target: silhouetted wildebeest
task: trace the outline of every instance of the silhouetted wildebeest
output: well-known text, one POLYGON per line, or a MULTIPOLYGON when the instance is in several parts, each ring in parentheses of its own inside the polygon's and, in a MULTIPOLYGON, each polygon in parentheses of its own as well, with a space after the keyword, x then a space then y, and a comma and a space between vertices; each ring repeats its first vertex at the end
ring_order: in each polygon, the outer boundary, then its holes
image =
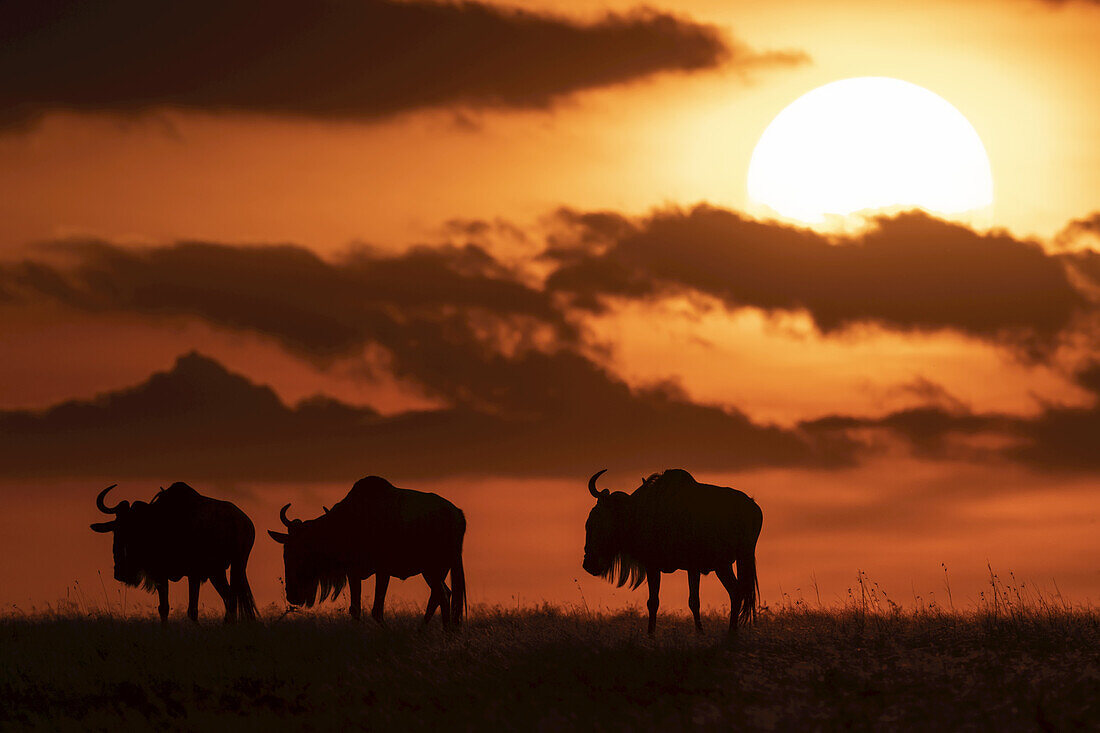
POLYGON ((629 582, 632 590, 648 580, 649 634, 654 634, 659 603, 660 572, 688 571, 690 607, 698 630, 702 629, 699 613, 699 576, 714 571, 728 592, 731 604, 730 631, 755 619, 758 588, 754 551, 762 526, 762 512, 756 503, 742 491, 697 482, 686 470, 674 469, 650 476, 631 494, 596 489, 596 481, 606 468, 591 476, 588 486, 597 503, 586 521, 586 540, 583 567, 590 574, 615 581, 620 588, 629 582), (731 568, 737 563, 737 575, 731 568))
POLYGON ((347 583, 350 595, 350 614, 358 620, 361 613, 361 580, 376 575, 375 597, 371 615, 379 624, 383 624, 384 603, 389 579, 422 575, 432 590, 424 618, 425 625, 440 608, 444 626, 460 623, 465 608, 466 592, 461 552, 467 523, 461 510, 437 494, 398 488, 383 478, 371 476, 358 480, 345 498, 313 520, 287 519, 288 503, 279 513, 287 533, 268 531, 272 538, 283 545, 286 595, 289 604, 311 607, 315 602, 337 597, 347 583), (444 582, 450 571, 453 594, 444 582))
POLYGON ((104 503, 105 496, 115 485, 103 490, 97 497, 96 505, 103 513, 116 515, 112 521, 92 524, 90 528, 99 533, 113 532, 114 577, 125 584, 158 591, 160 618, 166 623, 169 611, 168 583, 187 576, 189 594, 188 617, 197 621, 199 591, 203 581, 208 578, 225 603, 225 621, 235 620, 238 613, 249 620, 256 617, 256 608, 246 574, 246 566, 255 538, 254 525, 245 513, 232 503, 203 496, 185 483, 178 482, 159 492, 150 502, 122 500, 112 508, 104 503), (229 568, 228 582, 225 572, 229 568))

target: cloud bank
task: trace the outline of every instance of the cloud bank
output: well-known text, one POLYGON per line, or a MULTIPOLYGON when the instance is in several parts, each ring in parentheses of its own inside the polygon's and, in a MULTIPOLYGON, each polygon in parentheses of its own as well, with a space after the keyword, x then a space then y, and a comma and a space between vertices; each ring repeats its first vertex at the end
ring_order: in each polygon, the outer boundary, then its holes
POLYGON ((829 434, 862 442, 865 455, 881 448, 874 439, 867 440, 867 433, 886 433, 904 442, 917 457, 933 459, 1002 463, 1006 461, 1038 470, 1066 473, 1089 473, 1100 471, 1100 453, 1096 446, 1096 436, 1100 435, 1100 363, 1093 362, 1081 367, 1076 374, 1076 382, 1092 394, 1093 404, 1080 407, 1047 404, 1034 418, 931 406, 895 412, 879 418, 871 418, 835 415, 803 423, 802 428, 812 434, 829 434))
POLYGON ((1046 253, 1038 243, 1018 240, 1004 232, 982 233, 917 212, 878 219, 866 233, 831 238, 811 230, 753 220, 728 210, 702 205, 688 211, 672 210, 635 221, 606 214, 598 218, 563 211, 567 224, 582 230, 579 239, 587 245, 551 248, 547 255, 561 264, 546 282, 549 289, 574 295, 579 306, 599 310, 605 297, 654 298, 678 289, 713 295, 731 308, 754 307, 768 312, 806 310, 821 333, 835 333, 860 323, 872 323, 896 331, 930 331, 949 329, 982 339, 1031 341, 1036 347, 1049 342, 1070 325, 1076 315, 1092 306, 1067 273, 1068 259, 1046 253))
POLYGON ((50 256, 65 263, 29 260, 0 267, 0 287, 8 290, 12 304, 46 301, 91 313, 127 313, 153 317, 193 317, 220 328, 259 334, 277 342, 287 351, 322 368, 339 359, 355 358, 368 346, 381 347, 388 358, 386 366, 396 377, 414 380, 431 395, 451 403, 498 407, 511 395, 522 402, 533 379, 522 377, 511 362, 527 351, 578 347, 578 330, 552 302, 549 294, 523 283, 486 251, 476 246, 417 247, 394 257, 361 250, 330 262, 304 248, 292 246, 237 246, 196 242, 132 250, 101 241, 69 241, 49 246, 50 256))
POLYGON ((916 213, 878 220, 869 232, 835 238, 706 206, 633 218, 607 212, 563 212, 537 263, 550 270, 544 280, 507 266, 478 244, 419 246, 397 255, 362 249, 332 260, 292 245, 250 247, 196 242, 133 249, 98 240, 56 242, 24 261, 0 263, 0 308, 17 317, 20 305, 46 303, 93 313, 126 313, 151 318, 195 318, 219 328, 262 335, 320 368, 380 346, 394 375, 418 384, 444 407, 389 416, 321 397, 289 407, 270 391, 196 353, 129 390, 34 411, 0 412, 0 461, 6 475, 186 475, 212 479, 345 478, 368 464, 396 475, 487 474, 545 476, 578 475, 605 465, 688 465, 713 472, 762 467, 850 467, 898 442, 922 458, 1011 463, 1047 471, 1100 471, 1092 437, 1100 433, 1100 369, 1089 362, 1075 378, 1097 401, 1081 408, 1046 404, 1035 417, 974 412, 930 381, 911 386, 928 404, 878 417, 837 414, 787 428, 759 423, 733 407, 695 403, 672 383, 633 387, 598 363, 601 346, 589 342, 585 324, 593 309, 609 308, 616 298, 659 298, 669 293, 704 292, 735 308, 807 312, 826 336, 865 322, 898 331, 949 329, 996 343, 1053 345, 1068 334, 1085 334, 1095 312, 1096 252, 1052 252, 1004 233, 985 234, 916 213))
POLYGON ((835 466, 844 461, 845 440, 824 436, 815 440, 799 431, 756 424, 736 411, 691 403, 671 388, 632 389, 583 357, 563 352, 556 355, 532 353, 506 364, 511 393, 499 402, 509 410, 479 410, 467 405, 384 417, 372 411, 319 397, 288 407, 271 391, 196 353, 181 356, 170 371, 155 374, 141 384, 87 401, 70 401, 42 411, 0 411, 0 476, 8 478, 80 477, 189 477, 196 480, 240 480, 299 481, 344 480, 369 472, 406 477, 432 477, 456 475, 582 476, 606 465, 691 465, 700 470, 730 470, 763 466, 835 466))
MULTIPOLYGON (((700 293, 720 300, 727 308, 808 314, 823 336, 840 334, 864 323, 901 333, 947 331, 1019 349, 1031 357, 1044 358, 1067 336, 1088 330, 1100 303, 1100 253, 1090 249, 1054 250, 1000 231, 984 233, 919 212, 875 219, 865 232, 833 236, 774 222, 757 221, 730 210, 701 205, 689 210, 664 210, 645 217, 628 217, 612 212, 557 212, 540 256, 508 267, 482 244, 418 246, 396 256, 362 249, 331 261, 297 245, 242 246, 203 242, 133 248, 95 239, 53 242, 22 262, 0 263, 0 302, 47 299, 80 309, 198 317, 216 326, 262 333, 278 340, 288 351, 321 362, 354 354, 370 343, 404 353, 430 339, 578 345, 585 318, 623 299, 655 300, 677 294, 700 293)), ((1074 223, 1074 230, 1086 230, 1093 218, 1074 223)))
POLYGON ((443 106, 539 108, 576 91, 634 81, 662 72, 691 72, 728 66, 741 70, 804 62, 801 53, 758 53, 725 37, 718 27, 651 10, 608 15, 592 22, 475 2, 448 3, 425 0, 195 0, 178 4, 139 0, 13 0, 0 5, 0 118, 11 124, 26 123, 51 110, 134 112, 161 107, 340 120, 369 120, 411 110, 443 106))

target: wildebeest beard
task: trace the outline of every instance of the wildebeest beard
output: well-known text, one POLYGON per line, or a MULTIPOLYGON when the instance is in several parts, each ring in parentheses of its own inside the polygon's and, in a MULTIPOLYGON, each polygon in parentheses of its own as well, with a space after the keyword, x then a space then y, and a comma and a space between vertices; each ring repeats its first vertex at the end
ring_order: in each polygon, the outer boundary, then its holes
POLYGON ((157 589, 157 581, 144 569, 139 569, 133 572, 133 576, 125 579, 121 578, 116 574, 115 579, 127 586, 137 588, 139 587, 146 591, 153 591, 157 589))
POLYGON ((599 575, 605 579, 615 583, 618 588, 628 584, 632 590, 637 588, 647 580, 646 568, 636 559, 625 551, 621 551, 615 554, 607 570, 599 575))
MULTIPOLYGON (((120 530, 116 525, 113 552, 116 571, 115 578, 129 587, 139 587, 148 592, 156 590, 158 586, 157 575, 142 565, 149 560, 149 555, 157 550, 155 540, 144 531, 141 522, 148 521, 148 515, 141 511, 148 507, 142 502, 135 502, 135 506, 130 511, 135 515, 126 518, 131 523, 121 531, 125 533, 120 537, 120 530), (126 566, 125 559, 120 563, 120 551, 123 557, 130 556, 130 566, 125 578, 120 578, 118 574, 119 565, 126 566), (137 564, 133 561, 135 557, 140 559, 137 564)), ((127 521, 120 519, 115 522, 127 521)))
POLYGON ((345 569, 333 565, 323 569, 311 568, 312 574, 307 582, 308 586, 306 596, 305 607, 311 607, 316 603, 331 599, 335 601, 347 584, 347 575, 345 569))
MULTIPOLYGON (((628 584, 631 590, 636 589, 647 580, 647 574, 645 566, 628 551, 621 549, 616 552, 607 570, 599 576, 610 582, 614 582, 618 588, 628 584)), ((660 479, 661 473, 654 473, 644 480, 642 486, 650 485, 660 479)))
POLYGON ((151 592, 157 589, 157 581, 143 570, 137 572, 137 581, 133 583, 125 583, 132 587, 140 587, 147 592, 151 592))

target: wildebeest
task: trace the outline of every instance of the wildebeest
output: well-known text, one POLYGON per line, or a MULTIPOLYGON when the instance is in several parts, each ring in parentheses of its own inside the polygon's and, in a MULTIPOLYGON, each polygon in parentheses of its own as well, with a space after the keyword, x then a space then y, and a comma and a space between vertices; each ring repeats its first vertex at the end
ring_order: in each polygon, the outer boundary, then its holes
POLYGON ((426 625, 439 607, 444 625, 459 624, 465 609, 466 590, 461 551, 467 524, 463 513, 455 505, 436 494, 398 488, 382 477, 370 476, 357 481, 346 497, 313 520, 287 519, 288 504, 279 512, 287 533, 268 531, 272 538, 283 545, 286 597, 290 605, 311 607, 315 602, 337 597, 346 584, 349 588, 351 617, 358 619, 361 613, 361 581, 373 575, 377 578, 371 617, 384 626, 384 601, 390 577, 404 579, 420 573, 432 590, 423 621, 426 625), (449 571, 454 592, 444 583, 449 571))
POLYGON ((728 592, 731 604, 730 631, 735 632, 739 622, 748 624, 755 619, 758 588, 754 551, 762 526, 762 513, 756 502, 741 491, 697 482, 686 470, 672 469, 650 476, 631 494, 596 489, 596 480, 606 469, 593 474, 587 486, 597 501, 586 522, 586 540, 583 567, 590 574, 636 588, 648 580, 649 634, 655 633, 661 572, 688 571, 689 603, 697 629, 701 631, 699 592, 700 575, 714 571, 728 592), (737 564, 736 576, 731 565, 737 564))
POLYGON ((125 584, 158 591, 160 618, 166 624, 169 612, 168 583, 187 577, 189 594, 188 617, 197 622, 199 590, 203 581, 208 578, 225 603, 225 621, 235 620, 238 614, 247 619, 255 619, 256 608, 246 574, 246 566, 255 538, 254 525, 247 515, 233 503, 204 496, 185 483, 178 482, 159 492, 150 502, 122 500, 112 508, 104 503, 105 495, 117 485, 106 488, 97 495, 96 506, 102 513, 116 515, 112 521, 92 524, 90 528, 99 533, 113 532, 114 577, 125 584))

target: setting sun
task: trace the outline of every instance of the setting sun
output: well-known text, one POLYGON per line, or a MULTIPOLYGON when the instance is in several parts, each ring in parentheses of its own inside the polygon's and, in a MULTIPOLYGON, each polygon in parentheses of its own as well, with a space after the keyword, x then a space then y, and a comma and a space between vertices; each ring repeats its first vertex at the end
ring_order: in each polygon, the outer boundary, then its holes
POLYGON ((881 77, 862 77, 833 82, 804 94, 775 117, 757 143, 748 170, 749 199, 781 216, 811 224, 821 223, 829 216, 843 216, 865 210, 918 207, 940 214, 953 215, 975 213, 993 204, 993 186, 989 161, 979 136, 967 119, 946 100, 922 87, 900 80, 881 77))

